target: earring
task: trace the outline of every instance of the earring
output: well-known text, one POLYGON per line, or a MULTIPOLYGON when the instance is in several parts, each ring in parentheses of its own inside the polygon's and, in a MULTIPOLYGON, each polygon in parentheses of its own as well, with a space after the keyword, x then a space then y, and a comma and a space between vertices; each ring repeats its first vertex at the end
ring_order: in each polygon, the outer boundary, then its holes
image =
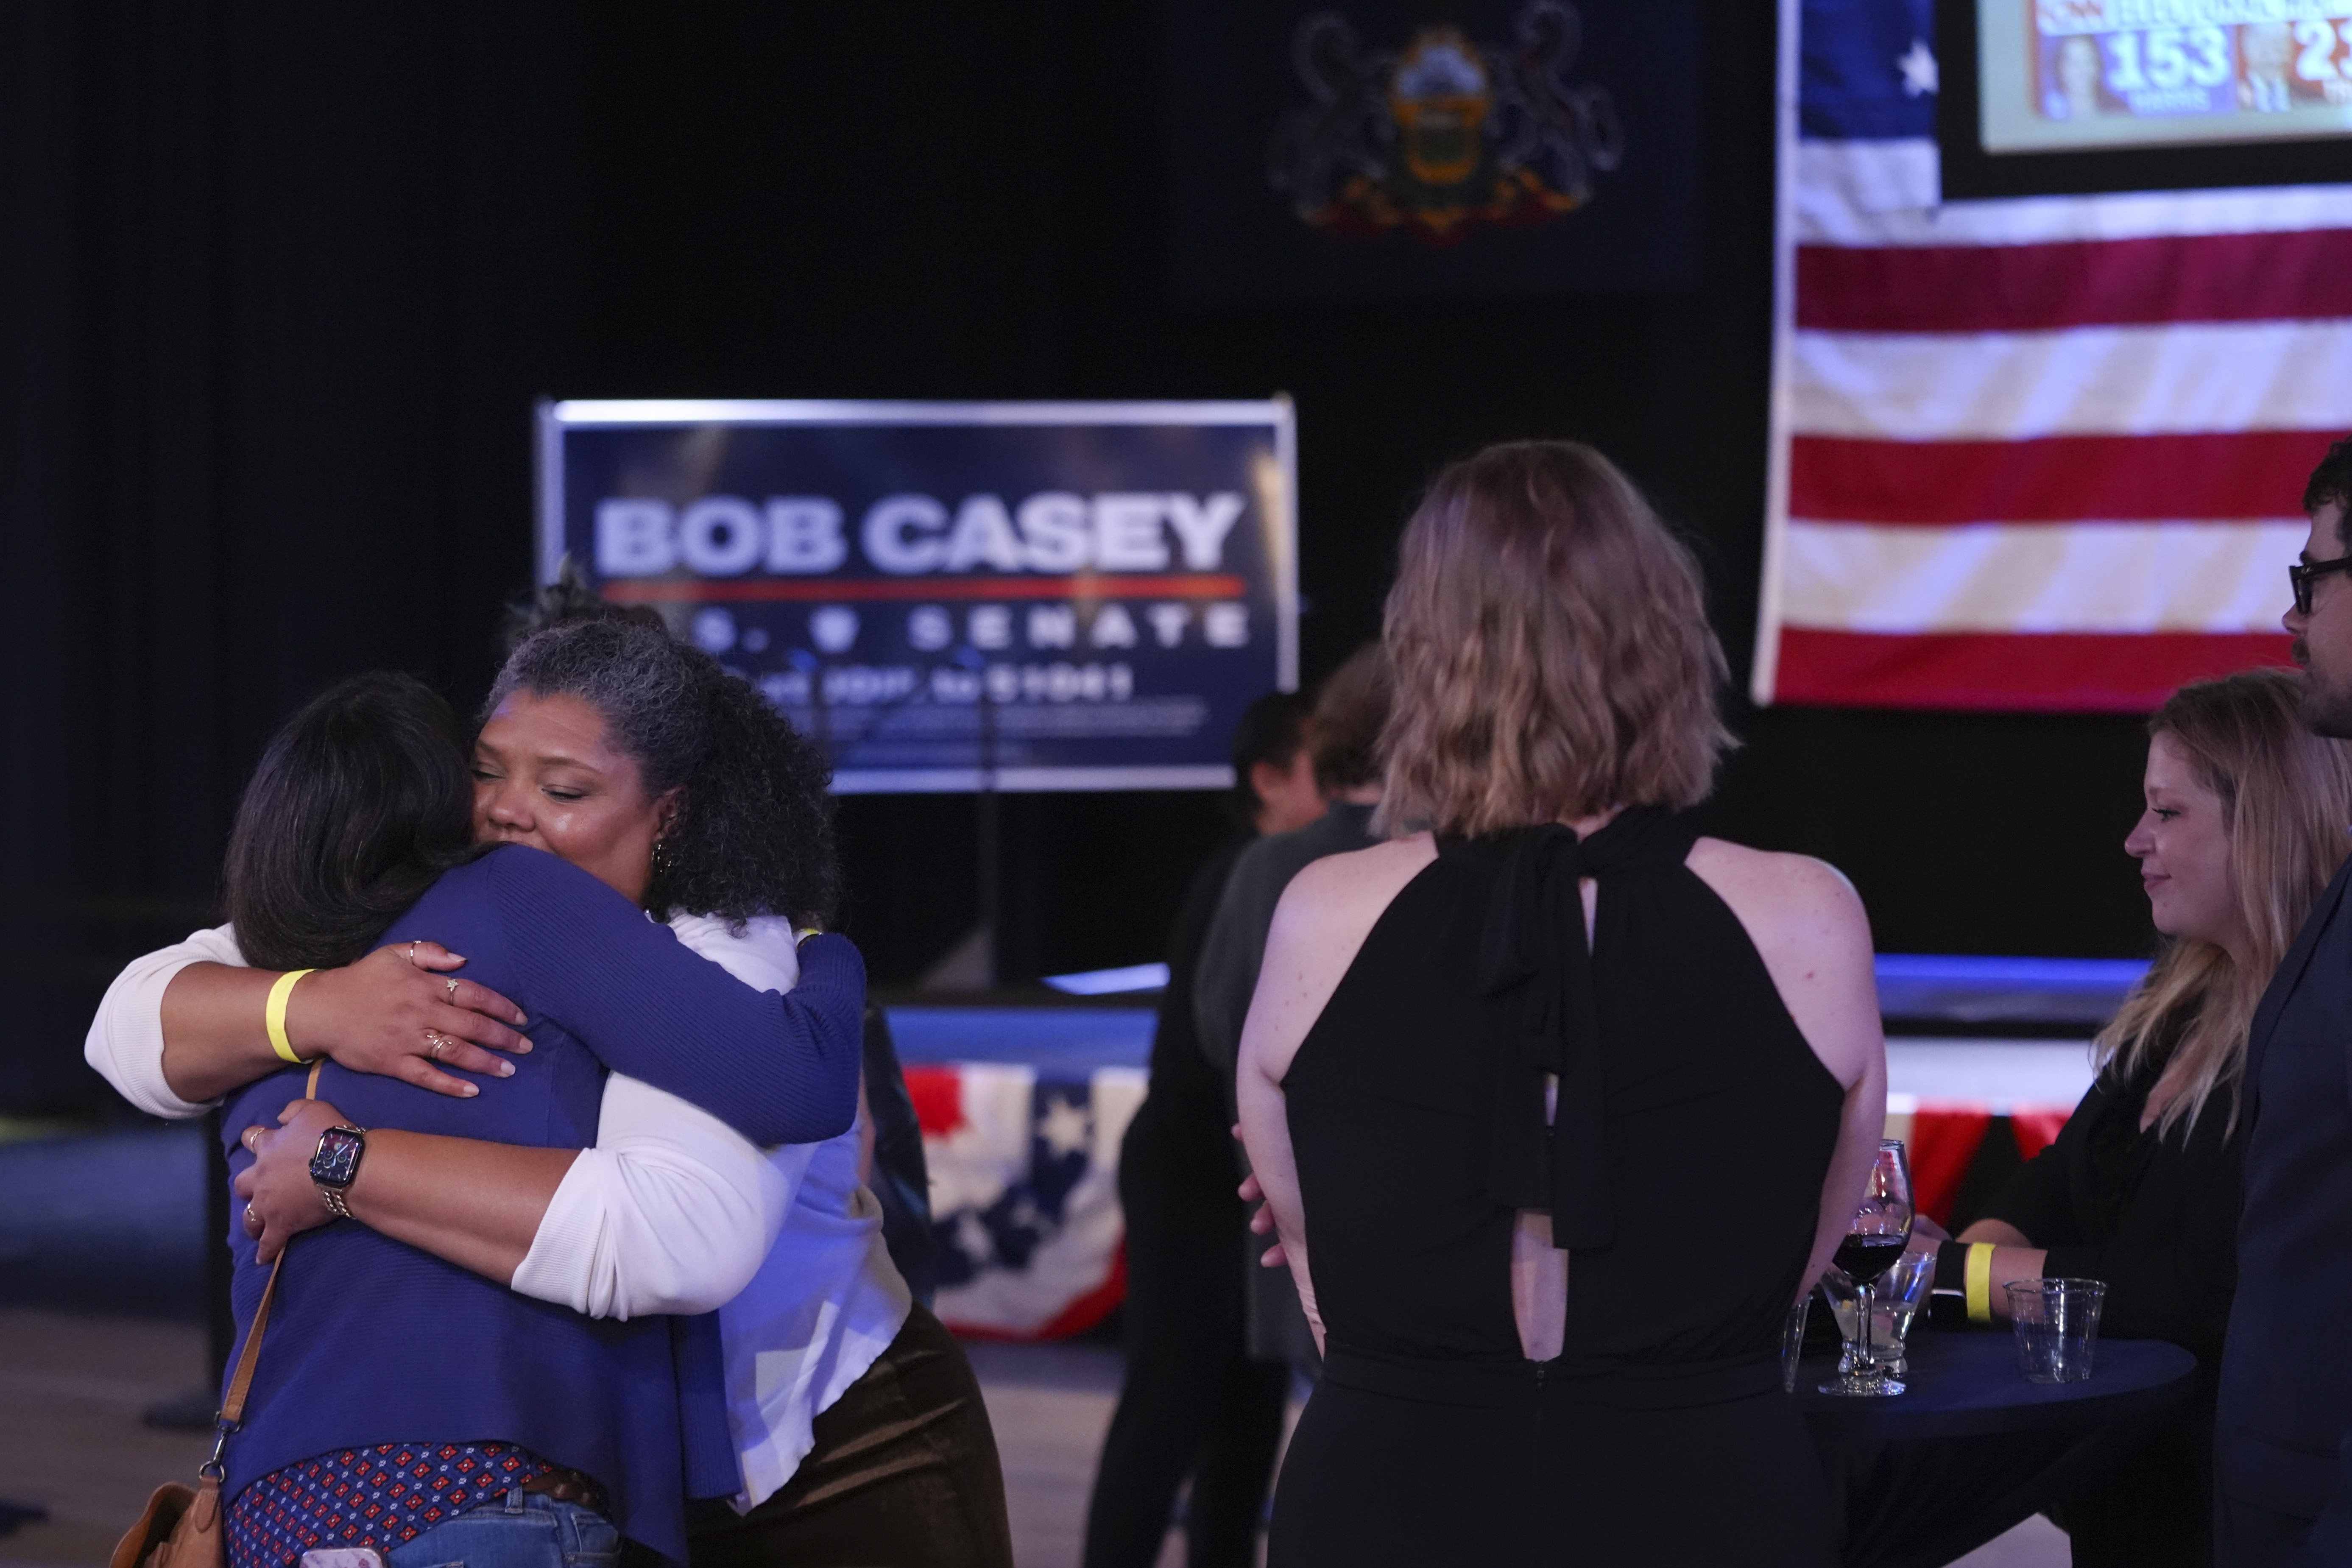
POLYGON ((655 840, 651 849, 651 868, 654 877, 660 878, 668 875, 674 867, 675 856, 666 837, 655 840))

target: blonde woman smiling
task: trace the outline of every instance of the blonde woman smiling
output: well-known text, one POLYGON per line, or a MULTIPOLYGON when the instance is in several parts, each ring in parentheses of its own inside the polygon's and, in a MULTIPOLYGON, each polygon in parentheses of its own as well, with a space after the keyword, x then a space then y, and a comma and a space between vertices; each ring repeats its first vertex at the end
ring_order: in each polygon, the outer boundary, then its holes
POLYGON ((2200 1399, 2188 1417, 2159 1434, 2114 1480, 2077 1494, 2054 1514, 2072 1534, 2075 1564, 2151 1568, 2210 1562, 2211 1391, 2234 1285, 2242 1140, 2240 1089, 2251 1022, 2264 989, 2316 899, 2352 846, 2352 747, 2311 734, 2296 717, 2300 675, 2260 669, 2180 689, 2151 721, 2143 812, 2124 846, 2139 862, 2154 925, 2166 940, 2158 959, 2095 1044, 2100 1075, 2057 1140, 2007 1183, 1980 1218, 1940 1251, 1937 1283, 1965 1283, 1968 1244, 1990 1244, 1992 1313, 2007 1316, 2004 1283, 2039 1278, 2093 1278, 2107 1282, 2102 1332, 2172 1341, 2196 1352, 2204 1370, 2200 1399))

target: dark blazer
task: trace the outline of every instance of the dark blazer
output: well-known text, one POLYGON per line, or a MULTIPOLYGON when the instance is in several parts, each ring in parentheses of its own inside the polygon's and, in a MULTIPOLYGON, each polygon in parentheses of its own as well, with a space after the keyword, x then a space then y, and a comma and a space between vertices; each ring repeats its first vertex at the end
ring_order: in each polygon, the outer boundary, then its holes
POLYGON ((1297 873, 1318 858, 1362 849, 1379 842, 1369 830, 1373 805, 1335 800, 1321 817, 1305 826, 1256 840, 1243 851, 1224 883, 1203 941, 1192 986, 1194 1023, 1201 1051, 1216 1066, 1230 1093, 1244 1021, 1255 992, 1266 941, 1279 900, 1297 873))
POLYGON ((2352 1430, 2352 918, 2344 908, 2350 861, 2327 887, 2266 992, 2249 1037, 2243 1202, 2239 1232, 2239 1283, 2228 1326, 2216 1410, 2216 1562, 2227 1568, 2263 1568, 2285 1563, 2352 1563, 2352 1475, 2344 1449, 2352 1430))
POLYGON ((1150 1048, 1149 1093, 1129 1125, 1120 1157, 1121 1185, 1151 1188, 1137 1195, 1182 1203, 1187 1212, 1235 1226, 1237 1251, 1243 1207, 1235 1191, 1244 1172, 1238 1144, 1231 1131, 1234 1120, 1228 1075, 1220 1073, 1201 1050, 1194 1013, 1194 980, 1212 921, 1233 868, 1257 835, 1239 829, 1220 843, 1192 878, 1165 948, 1171 975, 1161 998, 1150 1048))

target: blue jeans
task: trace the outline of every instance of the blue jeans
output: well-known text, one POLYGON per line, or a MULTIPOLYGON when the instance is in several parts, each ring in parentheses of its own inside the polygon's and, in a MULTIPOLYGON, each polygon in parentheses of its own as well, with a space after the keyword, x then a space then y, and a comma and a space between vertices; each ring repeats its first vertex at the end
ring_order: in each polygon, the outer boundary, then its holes
POLYGON ((524 1493, 517 1487, 501 1501, 478 1506, 447 1520, 385 1554, 387 1568, 616 1568, 620 1554, 620 1533, 605 1516, 579 1504, 524 1493))

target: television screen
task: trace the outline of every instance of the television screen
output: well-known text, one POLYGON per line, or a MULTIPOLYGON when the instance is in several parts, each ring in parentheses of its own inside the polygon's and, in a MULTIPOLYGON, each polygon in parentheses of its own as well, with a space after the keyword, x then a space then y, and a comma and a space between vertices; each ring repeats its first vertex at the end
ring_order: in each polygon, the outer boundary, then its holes
POLYGON ((1981 142, 1988 153, 2033 153, 2288 140, 2352 135, 2352 0, 1979 0, 1976 9, 1981 142))

